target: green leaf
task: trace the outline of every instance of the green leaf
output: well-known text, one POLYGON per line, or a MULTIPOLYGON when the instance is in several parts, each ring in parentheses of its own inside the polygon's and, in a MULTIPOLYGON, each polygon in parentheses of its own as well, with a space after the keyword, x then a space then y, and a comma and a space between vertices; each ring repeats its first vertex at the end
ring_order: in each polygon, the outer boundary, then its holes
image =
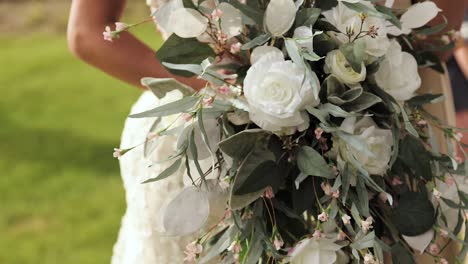
POLYGON ((142 184, 147 183, 158 181, 166 178, 172 175, 176 172, 177 172, 180 167, 182 162, 180 158, 177 160, 171 165, 163 171, 156 177, 145 180, 142 184))
POLYGON ((315 6, 323 10, 328 10, 338 5, 338 1, 336 0, 316 0, 315 2, 315 6))
POLYGON ((431 160, 431 156, 427 151, 422 142, 417 138, 413 136, 408 134, 400 143, 399 156, 402 162, 408 167, 414 170, 415 174, 427 180, 432 180, 431 160))
POLYGON ((370 216, 369 211, 369 201, 368 192, 363 177, 358 177, 360 176, 359 174, 357 178, 356 189, 358 200, 356 204, 361 214, 362 215, 367 217, 370 216))
POLYGON ((360 250, 373 247, 375 238, 375 234, 373 230, 372 232, 370 232, 364 236, 354 241, 350 246, 355 249, 358 250, 360 250))
POLYGON ((358 115, 354 113, 350 113, 345 111, 341 108, 340 107, 329 103, 326 103, 320 106, 320 110, 322 110, 328 113, 333 116, 338 117, 343 117, 341 118, 356 116, 358 115))
POLYGON ((181 99, 155 108, 141 113, 135 114, 130 115, 129 117, 134 118, 161 117, 166 116, 183 112, 192 109, 195 105, 200 99, 197 97, 188 96, 181 99))
POLYGON ((251 129, 249 130, 245 130, 219 142, 218 146, 224 153, 231 157, 236 158, 243 158, 253 149, 257 142, 263 141, 271 135, 270 133, 264 130, 258 129, 251 129))
POLYGON ((237 225, 231 225, 221 236, 216 242, 215 244, 209 247, 205 255, 201 257, 198 261, 199 264, 203 264, 208 263, 213 259, 217 257, 225 250, 229 247, 234 239, 235 235, 239 232, 237 227, 235 226, 237 225))
POLYGON ((342 104, 341 106, 342 108, 350 112, 361 112, 369 108, 378 103, 382 102, 381 98, 371 93, 367 92, 363 92, 359 97, 351 102, 342 104))
MULTIPOLYGON (((152 139, 154 140, 147 140, 145 141, 143 153, 145 158, 149 156, 156 148, 158 145, 158 140, 152 139)), ((156 118, 156 119, 152 125, 148 133, 155 132, 157 132, 158 126, 159 128, 159 123, 161 122, 161 118, 156 118)))
POLYGON ((295 23, 295 27, 305 26, 310 27, 314 25, 321 13, 321 9, 317 8, 303 8, 305 9, 300 9, 297 13, 295 23))
POLYGON ((202 181, 203 183, 205 180, 205 176, 198 159, 198 152, 197 147, 195 141, 195 131, 193 128, 190 133, 189 141, 188 142, 188 146, 192 155, 192 158, 195 164, 195 166, 197 170, 202 181))
POLYGON ((392 9, 382 5, 374 5, 374 6, 377 10, 385 15, 387 20, 391 23, 397 27, 401 29, 401 23, 400 21, 393 12, 392 9))
POLYGON ((363 64, 365 53, 366 45, 364 41, 360 41, 358 40, 351 43, 347 43, 341 46, 340 49, 346 59, 356 73, 360 73, 364 63, 363 64))
POLYGON ((197 8, 192 0, 182 0, 183 4, 184 7, 187 8, 191 8, 197 10, 197 8))
MULTIPOLYGON (((156 52, 156 56, 160 62, 164 62, 176 64, 200 64, 204 60, 209 57, 214 57, 215 54, 212 48, 207 44, 201 43, 195 38, 183 38, 179 37, 175 34, 172 34, 164 43, 162 47, 156 52)), ((191 73, 187 73, 187 72, 168 69, 172 73, 174 74, 188 77, 194 75, 191 73)))
POLYGON ((399 230, 401 234, 408 236, 417 236, 422 234, 432 228, 435 222, 435 210, 432 204, 428 198, 426 192, 414 192, 408 191, 408 192, 401 194, 398 205, 394 211, 393 220, 397 229, 399 230))
POLYGON ((324 159, 317 151, 312 148, 307 146, 304 146, 299 149, 297 156, 297 163, 299 168, 302 173, 309 175, 327 178, 330 179, 334 178, 335 176, 331 168, 324 159))
POLYGON ((407 104, 412 106, 414 107, 418 107, 426 104, 430 104, 438 102, 442 99, 443 99, 444 95, 442 94, 425 94, 421 95, 418 95, 406 101, 407 104))
POLYGON ((402 243, 398 242, 393 245, 391 249, 392 256, 392 260, 393 264, 414 264, 416 263, 413 257, 413 254, 407 249, 405 247, 402 243))
POLYGON ((188 86, 181 83, 172 78, 157 78, 145 77, 140 80, 142 85, 149 88, 156 97, 160 99, 164 97, 168 92, 175 90, 179 90, 185 96, 189 96, 193 94, 194 90, 188 86))
POLYGON ((243 45, 242 45, 241 49, 244 50, 248 50, 255 47, 262 45, 271 39, 271 35, 266 33, 258 36, 243 45))
POLYGON ((271 160, 267 160, 256 167, 250 174, 244 182, 233 191, 235 195, 241 195, 256 192, 270 186, 275 190, 278 188, 281 182, 281 175, 278 166, 275 162, 271 160))
POLYGON ((247 17, 254 21, 257 25, 262 26, 263 24, 263 13, 260 8, 255 8, 247 4, 243 4, 241 3, 237 0, 225 0, 227 1, 222 1, 228 3, 234 7, 238 9, 247 17))
POLYGON ((349 8, 359 13, 364 13, 370 16, 380 17, 387 18, 387 15, 380 12, 373 8, 368 6, 361 3, 354 3, 344 2, 345 1, 341 2, 349 8))

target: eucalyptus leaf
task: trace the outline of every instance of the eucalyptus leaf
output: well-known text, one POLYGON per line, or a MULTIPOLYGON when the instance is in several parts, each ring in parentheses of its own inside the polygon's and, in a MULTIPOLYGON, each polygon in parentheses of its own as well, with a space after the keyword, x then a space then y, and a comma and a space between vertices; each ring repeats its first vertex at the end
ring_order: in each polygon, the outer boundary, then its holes
POLYGON ((324 159, 317 151, 312 148, 307 146, 302 146, 299 150, 297 154, 297 163, 299 168, 302 173, 309 175, 327 178, 330 179, 334 178, 335 176, 331 168, 324 159))
POLYGON ((302 26, 313 27, 313 26, 317 20, 321 13, 321 9, 317 8, 303 8, 298 11, 296 16, 295 25, 296 28, 302 26))
POLYGON ((174 90, 178 90, 185 96, 189 96, 193 94, 194 90, 188 86, 181 83, 172 78, 157 78, 145 77, 141 79, 141 84, 146 87, 150 88, 153 94, 160 99, 164 97, 167 93, 174 90))
POLYGON ((393 264, 414 264, 416 263, 413 257, 413 254, 407 249, 405 247, 401 242, 397 242, 392 246, 391 250, 392 256, 392 260, 393 264))
POLYGON ((259 35, 250 41, 242 45, 241 49, 244 50, 248 50, 258 46, 260 46, 264 44, 271 39, 271 35, 266 33, 264 34, 259 35))
POLYGON ((252 150, 256 143, 264 140, 272 134, 264 130, 258 129, 251 129, 249 130, 245 130, 219 142, 219 148, 226 154, 231 157, 236 158, 243 158, 252 150))
MULTIPOLYGON (((156 56, 160 62, 163 62, 175 64, 199 64, 206 58, 215 56, 213 49, 207 44, 199 42, 196 38, 181 38, 175 34, 171 34, 169 38, 165 41, 161 48, 156 52, 156 56)), ((188 77, 194 74, 187 72, 178 70, 168 69, 174 74, 188 77)))
POLYGON ((378 103, 382 102, 381 98, 371 93, 367 92, 363 92, 359 97, 351 102, 347 103, 344 103, 341 107, 346 110, 350 112, 361 112, 369 108, 378 103))
POLYGON ((215 243, 214 245, 210 246, 205 254, 198 261, 199 264, 203 264, 208 263, 212 260, 217 257, 225 250, 229 247, 234 239, 235 235, 238 233, 238 229, 235 225, 231 225, 219 238, 215 243))
POLYGON ((399 156, 402 162, 409 168, 413 169, 415 174, 427 180, 432 180, 431 157, 424 146, 420 139, 408 134, 403 139, 400 144, 399 152, 399 156))
POLYGON ((172 175, 178 171, 182 163, 181 159, 179 158, 171 165, 163 171, 156 177, 148 179, 142 182, 142 184, 158 181, 166 178, 172 175))
POLYGON ((364 59, 366 47, 366 45, 364 41, 363 41, 358 40, 353 42, 344 44, 345 45, 340 46, 340 50, 344 56, 355 72, 360 73, 362 68, 364 65, 364 59))
POLYGON ((183 112, 185 112, 193 108, 200 99, 197 97, 188 96, 181 99, 155 108, 141 113, 135 114, 130 115, 129 117, 134 118, 161 117, 166 116, 183 112))
POLYGON ((375 240, 376 237, 374 231, 370 232, 364 236, 354 241, 350 246, 355 249, 358 250, 360 250, 373 247, 375 240))
POLYGON ((264 189, 269 186, 275 190, 280 186, 281 180, 281 176, 280 171, 276 163, 272 160, 268 160, 258 165, 254 170, 253 170, 245 181, 238 187, 237 187, 235 191, 233 189, 235 195, 241 195, 256 192, 264 189))
MULTIPOLYGON (((148 140, 148 139, 145 141, 143 153, 145 158, 149 156, 156 148, 159 144, 158 140, 154 139, 148 140)), ((156 133, 158 128, 161 121, 161 118, 157 117, 159 118, 156 118, 151 127, 148 133, 156 133)))

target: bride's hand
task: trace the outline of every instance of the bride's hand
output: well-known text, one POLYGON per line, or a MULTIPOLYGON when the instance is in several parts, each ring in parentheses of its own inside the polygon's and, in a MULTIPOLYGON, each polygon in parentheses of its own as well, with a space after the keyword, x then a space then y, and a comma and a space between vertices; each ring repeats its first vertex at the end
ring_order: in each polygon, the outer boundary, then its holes
POLYGON ((111 42, 103 40, 103 33, 105 26, 114 27, 114 23, 118 21, 121 15, 125 5, 125 0, 74 0, 72 3, 67 34, 69 47, 73 54, 88 63, 121 80, 144 89, 140 82, 141 77, 170 78, 175 78, 198 91, 205 86, 205 82, 199 79, 178 77, 174 76, 162 66, 160 62, 154 57, 154 50, 147 46, 128 32, 124 32, 120 34, 120 38, 111 42))

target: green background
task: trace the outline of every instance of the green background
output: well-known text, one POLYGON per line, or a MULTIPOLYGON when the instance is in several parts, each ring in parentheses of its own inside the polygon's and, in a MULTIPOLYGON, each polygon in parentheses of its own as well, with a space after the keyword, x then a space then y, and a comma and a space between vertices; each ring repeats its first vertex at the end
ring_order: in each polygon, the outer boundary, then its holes
MULTIPOLYGON (((64 26, 60 25, 52 32, 41 30, 18 34, 14 32, 0 33, 0 190, 0 263, 109 263, 113 245, 117 237, 120 221, 125 209, 124 193, 119 172, 118 161, 112 158, 112 148, 118 146, 122 127, 129 109, 141 92, 135 88, 114 79, 74 58, 69 52, 66 45, 64 26)), ((153 26, 148 24, 136 29, 135 33, 155 49, 162 43, 153 26)))

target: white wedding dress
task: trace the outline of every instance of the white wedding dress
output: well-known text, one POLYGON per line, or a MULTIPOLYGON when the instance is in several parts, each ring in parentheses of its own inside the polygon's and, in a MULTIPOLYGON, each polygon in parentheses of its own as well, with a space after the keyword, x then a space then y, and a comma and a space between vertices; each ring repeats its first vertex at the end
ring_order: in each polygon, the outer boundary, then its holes
MULTIPOLYGON (((173 264, 183 263, 185 246, 197 238, 197 233, 180 237, 169 236, 161 231, 161 210, 173 196, 191 184, 185 176, 185 165, 181 167, 175 174, 163 180, 145 184, 141 184, 144 180, 156 176, 174 161, 154 164, 154 162, 163 160, 175 152, 177 143, 177 135, 158 138, 158 146, 148 158, 144 158, 143 146, 137 147, 120 158, 121 173, 126 194, 127 209, 122 221, 117 243, 115 244, 111 264, 173 264)), ((145 141, 147 134, 155 120, 154 118, 142 118, 138 119, 128 118, 125 123, 121 141, 121 148, 124 149, 138 145, 145 141)), ((167 94, 163 99, 159 99, 150 92, 145 91, 131 109, 131 113, 139 113, 180 98, 182 94, 178 91, 173 91, 167 94)), ((210 204, 210 215, 205 226, 209 226, 220 219, 225 206, 221 204, 210 204)), ((174 0, 153 0, 152 9, 162 7, 174 0)), ((168 118, 163 118, 161 122, 163 126, 171 122, 168 118)), ((164 29, 158 24, 160 31, 166 36, 164 29)))

